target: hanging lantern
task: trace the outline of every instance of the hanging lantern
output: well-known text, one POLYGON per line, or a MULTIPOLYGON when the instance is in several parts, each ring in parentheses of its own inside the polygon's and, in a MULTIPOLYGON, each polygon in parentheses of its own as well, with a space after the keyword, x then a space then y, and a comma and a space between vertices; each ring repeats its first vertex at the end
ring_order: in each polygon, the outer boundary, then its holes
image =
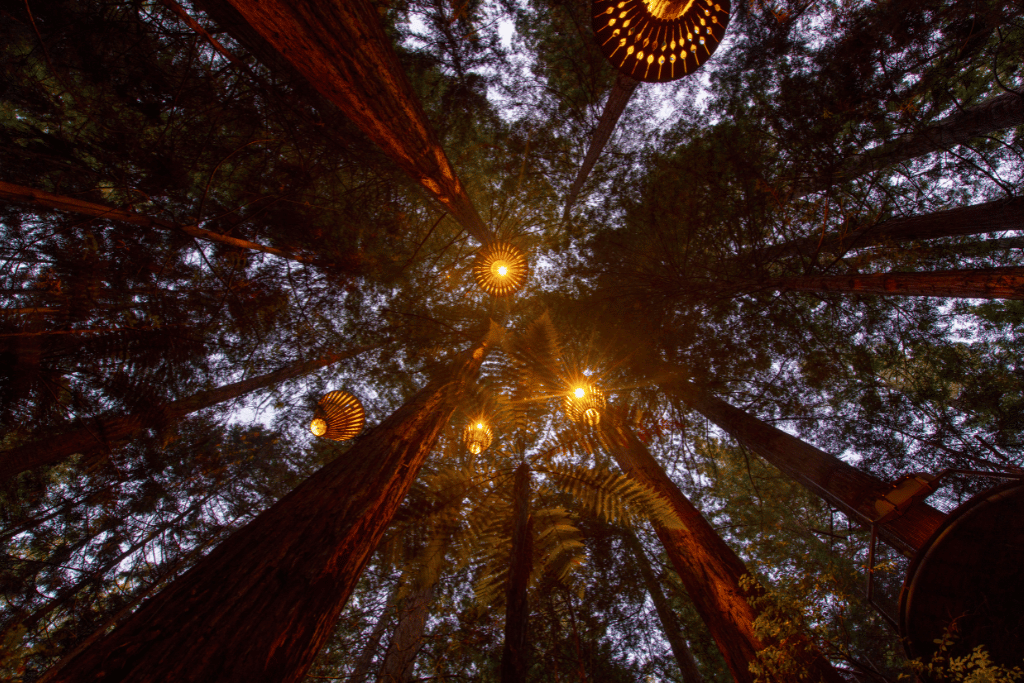
POLYGON ((728 0, 596 0, 593 4, 593 26, 599 47, 607 59, 622 73, 636 80, 651 82, 664 82, 674 80, 695 72, 713 53, 723 38, 730 15, 730 4, 728 0))
POLYGON ((600 421, 601 411, 604 407, 606 402, 603 393, 596 387, 588 383, 580 382, 566 396, 564 400, 564 411, 572 422, 582 423, 588 426, 595 427, 600 421))
POLYGON ((350 393, 343 391, 332 391, 325 395, 319 402, 309 426, 310 430, 315 436, 337 441, 344 441, 355 437, 363 428, 365 421, 364 409, 358 399, 350 393))
POLYGON ((507 296, 518 290, 525 282, 528 272, 527 262, 523 252, 506 242, 494 242, 485 246, 477 253, 473 265, 474 278, 483 291, 494 296, 507 296))
POLYGON ((477 455, 487 448, 491 444, 493 437, 492 429, 485 422, 477 421, 466 425, 463 431, 463 439, 468 449, 473 455, 477 455))

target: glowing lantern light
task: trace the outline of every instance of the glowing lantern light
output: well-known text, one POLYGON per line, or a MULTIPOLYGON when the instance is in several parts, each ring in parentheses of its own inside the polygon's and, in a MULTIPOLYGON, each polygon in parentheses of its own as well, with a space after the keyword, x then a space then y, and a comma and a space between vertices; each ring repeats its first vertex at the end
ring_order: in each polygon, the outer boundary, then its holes
POLYGON ((603 393, 596 387, 592 385, 582 385, 577 387, 565 397, 563 407, 566 414, 572 422, 580 422, 591 427, 595 426, 600 422, 601 412, 606 403, 603 393))
POLYGON ((467 424, 463 431, 463 439, 468 449, 473 455, 477 455, 487 448, 491 444, 493 437, 493 433, 490 427, 486 423, 480 422, 467 424))
POLYGON ((662 82, 674 80, 695 72, 713 53, 722 39, 730 17, 730 0, 594 0, 592 23, 599 47, 607 59, 622 73, 634 79, 649 82, 662 82))
POLYGON ((356 397, 346 391, 332 391, 327 394, 318 402, 314 417, 310 423, 309 429, 315 436, 337 441, 344 441, 355 437, 362 429, 365 423, 365 415, 363 407, 356 397))
POLYGON ((474 278, 483 291, 494 296, 507 296, 518 290, 525 282, 528 272, 526 259, 522 251, 506 242, 494 242, 484 247, 477 253, 473 265, 474 278))

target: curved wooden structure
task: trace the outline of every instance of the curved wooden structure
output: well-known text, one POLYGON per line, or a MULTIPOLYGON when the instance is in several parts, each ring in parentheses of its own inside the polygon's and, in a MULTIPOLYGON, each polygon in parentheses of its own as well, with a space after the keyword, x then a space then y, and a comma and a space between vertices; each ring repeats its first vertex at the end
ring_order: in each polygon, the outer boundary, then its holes
POLYGON ((714 52, 723 38, 730 15, 729 0, 596 0, 593 4, 593 29, 602 53, 620 72, 636 80, 648 82, 663 82, 675 80, 696 71, 714 52))
POLYGON ((565 397, 563 404, 564 411, 571 421, 592 427, 596 426, 600 423, 601 412, 606 404, 606 400, 601 390, 589 383, 582 383, 565 397))
POLYGON ((475 421, 466 425, 463 431, 463 440, 471 454, 476 455, 487 449, 491 445, 493 438, 493 432, 490 426, 481 421, 475 421))
POLYGON ((365 423, 365 412, 359 400, 350 393, 343 391, 331 391, 318 401, 316 412, 310 424, 310 431, 316 436, 336 441, 343 441, 351 439, 361 432, 365 423))
POLYGON ((900 599, 899 630, 910 657, 921 657, 927 661, 938 647, 934 642, 948 627, 956 638, 950 654, 957 656, 967 655, 978 645, 984 645, 994 661, 1007 666, 1018 666, 1024 658, 1024 497, 1024 481, 1014 481, 982 492, 954 510, 917 555, 909 568, 900 599))
POLYGON ((508 242, 499 241, 485 245, 476 255, 473 265, 473 275, 478 285, 484 292, 496 296, 509 296, 522 287, 528 277, 528 266, 524 253, 508 242))

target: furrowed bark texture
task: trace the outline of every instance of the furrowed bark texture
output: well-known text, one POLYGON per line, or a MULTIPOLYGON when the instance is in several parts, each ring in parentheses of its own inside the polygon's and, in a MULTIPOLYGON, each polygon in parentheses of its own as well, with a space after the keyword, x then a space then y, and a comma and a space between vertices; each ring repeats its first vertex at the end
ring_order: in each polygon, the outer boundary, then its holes
MULTIPOLYGON (((757 660, 757 652, 767 645, 756 636, 753 623, 758 614, 747 600, 758 596, 755 590, 743 591, 739 579, 749 573, 743 563, 672 481, 637 437, 612 410, 605 412, 599 424, 600 435, 609 452, 624 472, 670 502, 685 528, 669 529, 656 524, 656 530, 677 573, 723 655, 737 683, 754 683, 755 678, 748 667, 757 660)), ((807 659, 799 663, 808 680, 832 683, 844 683, 843 679, 823 656, 810 649, 801 649, 807 659)), ((778 683, 804 681, 799 675, 791 678, 775 678, 778 683)))
POLYGON ((312 0, 226 0, 265 41, 310 82, 312 86, 344 113, 405 172, 428 191, 470 234, 483 243, 493 241, 493 234, 480 217, 441 147, 381 25, 375 8, 369 0, 346 0, 342 2, 319 2, 312 0))
POLYGON ((365 566, 443 428, 455 410, 467 381, 476 375, 486 351, 479 347, 461 354, 446 375, 431 382, 391 416, 360 439, 349 451, 320 470, 256 519, 230 537, 104 639, 53 674, 51 683, 179 682, 183 681, 265 683, 301 681, 338 617, 365 566))
POLYGON ((639 82, 622 73, 618 73, 584 159, 576 177, 569 191, 563 216, 566 220, 584 184, 589 176, 601 153, 608 142, 627 104, 639 82))
MULTIPOLYGON (((855 521, 875 520, 880 516, 874 503, 891 489, 890 485, 803 441, 763 422, 692 384, 680 384, 674 387, 682 399, 751 450, 855 521)), ((917 503, 908 509, 905 514, 879 525, 879 536, 890 545, 911 556, 931 537, 945 517, 943 513, 923 503, 917 503)))
POLYGON ((422 646, 422 641, 430 605, 433 603, 436 580, 412 592, 404 601, 402 612, 382 665, 379 683, 407 683, 411 681, 415 658, 422 646))
POLYGON ((6 480, 34 467, 55 463, 76 453, 87 455, 109 452, 112 448, 129 439, 144 429, 172 423, 191 413, 244 395, 253 391, 275 385, 282 381, 303 375, 341 360, 353 357, 374 347, 361 347, 354 350, 328 355, 318 359, 297 363, 270 373, 198 393, 186 398, 155 407, 147 412, 87 419, 85 426, 47 437, 4 451, 0 452, 0 481, 6 480))
POLYGON ((501 683, 522 683, 525 679, 529 644, 527 638, 529 609, 527 599, 527 590, 532 564, 532 537, 530 513, 530 471, 527 463, 522 463, 515 472, 513 490, 513 530, 511 544, 510 568, 507 587, 505 635, 501 664, 501 683))
POLYGON ((792 255, 812 255, 819 252, 841 254, 854 248, 957 236, 965 236, 1012 230, 1024 230, 1024 197, 1013 197, 980 204, 892 220, 876 225, 825 236, 815 235, 751 252, 751 257, 760 260, 771 260, 792 255))
POLYGON ((0 181, 0 199, 11 202, 76 213, 130 224, 148 228, 173 231, 180 231, 197 238, 220 243, 237 248, 263 252, 298 262, 325 265, 316 259, 217 233, 193 226, 179 225, 168 221, 77 199, 53 194, 36 189, 0 181))
POLYGON ((832 177, 796 186, 793 198, 800 198, 812 193, 827 189, 836 182, 846 182, 875 171, 925 155, 967 143, 974 139, 996 131, 1024 125, 1024 94, 1009 92, 958 112, 920 131, 903 136, 851 158, 832 177))
POLYGON ((669 642, 674 656, 680 669, 684 683, 703 683, 703 679, 693 655, 680 628, 678 620, 669 603, 653 570, 641 544, 633 532, 627 530, 622 534, 622 538, 632 553, 660 620, 665 637, 669 642))
POLYGON ((82 652, 89 648, 106 633, 108 629, 114 626, 133 612, 138 605, 160 589, 165 582, 172 577, 196 557, 206 550, 208 543, 196 547, 176 562, 171 568, 164 572, 139 593, 126 605, 104 622, 91 634, 73 647, 48 673, 38 679, 37 683, 49 683, 51 679, 51 673, 58 671, 65 664, 82 652))
POLYGON ((927 296, 951 298, 1024 299, 1024 267, 1009 266, 985 269, 898 273, 897 272, 860 275, 804 276, 771 280, 766 286, 782 291, 833 292, 913 296, 927 296))

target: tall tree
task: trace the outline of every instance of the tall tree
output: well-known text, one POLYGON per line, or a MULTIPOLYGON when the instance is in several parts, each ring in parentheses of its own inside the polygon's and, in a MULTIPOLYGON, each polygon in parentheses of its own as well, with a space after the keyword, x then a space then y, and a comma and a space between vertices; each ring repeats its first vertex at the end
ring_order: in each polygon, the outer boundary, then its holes
POLYGON ((886 168, 912 159, 967 143, 989 133, 1024 125, 1024 95, 1011 91, 962 110, 919 130, 880 145, 847 160, 830 176, 798 184, 793 190, 793 198, 799 198, 826 189, 836 182, 846 182, 880 169, 886 168))
POLYGON ((1010 197, 989 202, 885 221, 826 235, 814 235, 751 251, 749 255, 753 260, 770 261, 786 256, 811 255, 816 253, 841 254, 852 249, 882 244, 889 245, 901 245, 912 240, 922 240, 1024 229, 1024 197, 1010 197))
POLYGON ((1024 299, 1024 268, 1015 266, 985 269, 904 273, 898 272, 847 275, 809 275, 774 279, 765 283, 767 287, 783 291, 831 292, 918 296, 934 296, 951 298, 1024 299))
POLYGON ((126 415, 110 415, 93 419, 83 426, 0 452, 0 479, 8 479, 34 467, 55 463, 76 453, 89 454, 107 451, 146 428, 169 425, 193 412, 244 396, 251 392, 273 386, 285 380, 294 378, 358 355, 374 347, 363 347, 347 351, 329 354, 314 360, 298 362, 273 372, 195 394, 186 398, 168 402, 163 405, 150 406, 146 412, 126 415))
POLYGON ((573 206, 582 188, 600 155, 610 138, 623 112, 639 82, 622 73, 618 73, 588 147, 584 159, 568 192, 563 213, 563 220, 567 220, 573 206))
POLYGON ((703 683, 704 680, 697 666, 694 656, 687 643, 677 618, 654 571, 643 547, 633 530, 624 530, 621 536, 630 551, 657 612, 665 637, 669 642, 674 656, 682 674, 683 683, 703 683))
MULTIPOLYGON (((622 470, 670 502, 684 526, 675 530, 656 526, 656 530, 675 569, 702 618, 714 637, 736 681, 755 681, 751 666, 758 666, 758 654, 767 644, 756 634, 754 624, 759 611, 751 604, 759 592, 752 586, 743 587, 741 579, 749 574, 742 561, 715 531, 697 509, 683 494, 615 410, 605 410, 598 427, 601 440, 622 470)), ((790 653, 796 672, 774 671, 768 673, 772 680, 781 681, 806 679, 838 683, 843 679, 814 646, 805 642, 790 653)))
POLYGON ((95 680, 101 671, 106 680, 234 680, 301 681, 355 585, 363 569, 442 429, 456 408, 464 386, 476 376, 488 346, 478 344, 457 356, 449 368, 364 437, 344 456, 327 465, 258 518, 223 543, 101 641, 47 676, 50 682, 95 680))
POLYGON ((439 143, 380 23, 377 11, 368 0, 359 0, 327 7, 313 3, 270 3, 245 0, 206 0, 205 4, 216 12, 224 12, 223 5, 230 5, 275 49, 325 97, 341 109, 412 178, 426 189, 471 234, 484 244, 494 239, 491 231, 481 219, 439 143))
POLYGON ((104 219, 113 220, 143 227, 165 230, 178 230, 193 237, 216 242, 233 247, 267 253, 299 262, 318 263, 317 259, 203 229, 193 225, 177 225, 168 221, 97 204, 69 197, 64 197, 36 189, 0 181, 0 199, 23 204, 72 212, 104 219))
POLYGON ((945 518, 941 512, 923 503, 914 502, 897 516, 891 518, 894 506, 886 503, 885 496, 891 489, 890 485, 782 431, 763 422, 692 384, 675 383, 673 387, 684 401, 703 414, 750 449, 855 520, 877 522, 880 536, 899 550, 912 554, 928 540, 945 518))
POLYGON ((513 683, 524 680, 528 666, 529 648, 528 628, 529 612, 527 592, 533 565, 532 534, 530 520, 530 467, 524 461, 515 470, 513 488, 513 522, 511 550, 506 590, 505 638, 501 660, 501 683, 513 683))

